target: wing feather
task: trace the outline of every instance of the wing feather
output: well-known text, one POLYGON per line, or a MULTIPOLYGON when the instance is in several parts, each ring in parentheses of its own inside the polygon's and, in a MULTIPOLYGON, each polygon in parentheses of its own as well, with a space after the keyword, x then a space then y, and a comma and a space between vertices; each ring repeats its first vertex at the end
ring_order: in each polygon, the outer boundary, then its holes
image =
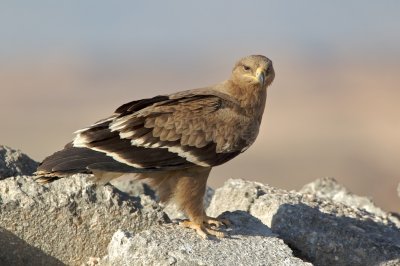
POLYGON ((194 165, 207 166, 207 167, 222 164, 239 154, 246 143, 234 129, 245 117, 239 113, 237 103, 229 100, 228 96, 221 97, 221 95, 201 90, 201 93, 191 91, 177 95, 161 96, 128 103, 119 107, 111 118, 80 131, 74 140, 74 147, 83 147, 105 153, 117 161, 141 169, 173 169, 189 167, 194 165))

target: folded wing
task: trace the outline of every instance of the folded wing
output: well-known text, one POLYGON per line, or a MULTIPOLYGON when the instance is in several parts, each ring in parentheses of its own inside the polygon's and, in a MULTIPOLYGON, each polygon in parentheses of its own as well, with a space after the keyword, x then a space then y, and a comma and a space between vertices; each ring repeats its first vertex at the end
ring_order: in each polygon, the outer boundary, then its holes
POLYGON ((73 143, 61 151, 45 159, 40 170, 49 172, 53 171, 62 172, 73 171, 77 169, 100 170, 118 172, 136 172, 181 169, 197 165, 207 167, 215 166, 223 163, 238 155, 247 144, 245 140, 238 129, 246 118, 240 114, 236 103, 227 96, 216 93, 207 93, 203 90, 199 93, 188 92, 167 96, 158 96, 153 98, 130 102, 118 108, 112 116, 100 121, 89 127, 78 131, 73 143), (65 149, 65 161, 62 154, 65 149))

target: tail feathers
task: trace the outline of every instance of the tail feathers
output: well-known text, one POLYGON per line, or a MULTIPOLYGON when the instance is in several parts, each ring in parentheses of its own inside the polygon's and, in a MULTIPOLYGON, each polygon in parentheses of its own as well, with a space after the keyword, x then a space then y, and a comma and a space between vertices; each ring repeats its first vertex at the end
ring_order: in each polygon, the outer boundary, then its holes
POLYGON ((55 153, 44 159, 44 160, 39 166, 37 170, 35 180, 40 183, 48 183, 60 178, 79 173, 84 173, 89 174, 97 170, 115 172, 137 172, 138 169, 121 163, 108 156, 104 153, 95 151, 87 148, 80 148, 74 147, 70 144, 67 144, 64 149, 55 153))

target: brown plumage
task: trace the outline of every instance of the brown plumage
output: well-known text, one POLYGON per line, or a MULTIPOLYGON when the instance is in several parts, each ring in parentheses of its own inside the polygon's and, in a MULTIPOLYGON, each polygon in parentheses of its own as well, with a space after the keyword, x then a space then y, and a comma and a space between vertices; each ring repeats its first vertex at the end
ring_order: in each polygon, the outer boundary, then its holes
POLYGON ((241 59, 234 67, 230 79, 214 86, 186 91, 130 102, 119 107, 113 115, 79 131, 73 141, 66 145, 64 149, 46 158, 41 164, 36 173, 40 182, 46 182, 76 173, 92 173, 99 180, 104 182, 126 173, 133 173, 140 179, 147 178, 157 191, 162 201, 175 201, 187 215, 189 219, 181 224, 194 229, 205 238, 207 234, 223 236, 218 230, 211 229, 211 224, 219 226, 222 222, 206 216, 203 205, 203 200, 207 179, 212 167, 225 163, 247 149, 256 139, 264 110, 266 100, 267 88, 272 82, 275 76, 271 60, 258 54, 241 59))

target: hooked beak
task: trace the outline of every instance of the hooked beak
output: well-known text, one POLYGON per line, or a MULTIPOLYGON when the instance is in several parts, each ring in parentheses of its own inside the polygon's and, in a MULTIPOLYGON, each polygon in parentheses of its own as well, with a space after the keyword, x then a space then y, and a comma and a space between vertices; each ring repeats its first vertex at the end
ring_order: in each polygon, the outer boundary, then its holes
POLYGON ((262 86, 264 86, 265 78, 265 76, 264 69, 260 67, 260 69, 259 67, 256 71, 256 77, 259 82, 262 86))

